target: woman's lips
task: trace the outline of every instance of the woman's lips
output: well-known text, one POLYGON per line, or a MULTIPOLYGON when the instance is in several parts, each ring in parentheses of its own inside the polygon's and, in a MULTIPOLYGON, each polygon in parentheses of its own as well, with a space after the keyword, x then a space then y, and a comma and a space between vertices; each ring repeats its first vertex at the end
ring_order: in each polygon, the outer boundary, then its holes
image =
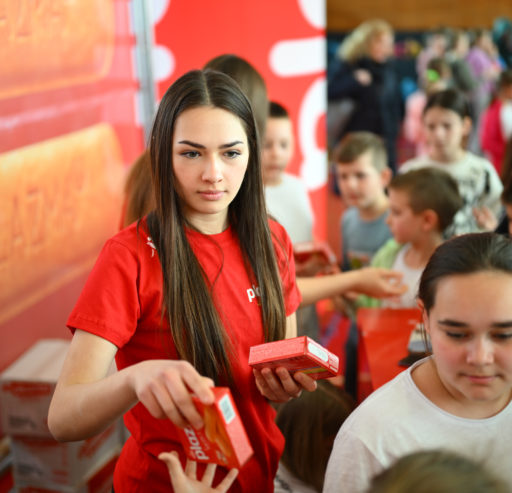
POLYGON ((214 191, 200 191, 199 193, 202 198, 206 200, 213 201, 214 201, 218 200, 222 198, 225 192, 217 190, 212 190, 214 191))

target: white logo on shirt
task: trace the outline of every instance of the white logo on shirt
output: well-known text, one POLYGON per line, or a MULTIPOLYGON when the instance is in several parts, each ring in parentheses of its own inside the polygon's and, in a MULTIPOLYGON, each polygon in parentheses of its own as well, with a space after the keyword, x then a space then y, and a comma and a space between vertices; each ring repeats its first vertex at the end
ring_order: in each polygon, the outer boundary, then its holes
POLYGON ((153 258, 156 250, 156 248, 153 242, 151 237, 149 235, 147 238, 147 245, 151 247, 152 249, 152 255, 151 255, 153 258))
POLYGON ((259 300, 256 298, 260 298, 260 290, 258 286, 252 285, 252 288, 247 289, 247 293, 248 299, 251 304, 255 298, 258 305, 260 304, 259 300))

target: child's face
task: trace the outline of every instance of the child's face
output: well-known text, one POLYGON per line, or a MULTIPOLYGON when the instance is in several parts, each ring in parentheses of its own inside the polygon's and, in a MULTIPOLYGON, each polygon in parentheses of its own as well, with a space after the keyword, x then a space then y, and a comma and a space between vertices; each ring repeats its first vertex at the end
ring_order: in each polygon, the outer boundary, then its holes
POLYGON ((444 278, 439 281, 436 292, 435 303, 428 314, 424 314, 425 327, 430 336, 436 369, 441 382, 452 398, 471 412, 472 408, 491 415, 495 414, 503 408, 509 400, 512 388, 512 305, 510 301, 512 294, 512 275, 504 272, 490 271, 483 271, 472 274, 455 275, 444 278))
POLYGON ((373 156, 372 151, 367 151, 351 163, 336 164, 336 177, 338 186, 341 191, 344 202, 348 206, 354 206, 360 209, 367 210, 371 209, 384 195, 384 190, 389 180, 390 174, 388 169, 380 172, 372 165, 373 156))
POLYGON ((262 157, 262 169, 263 181, 265 185, 276 185, 280 183, 283 174, 293 155, 294 148, 293 133, 291 120, 285 117, 275 118, 270 117, 267 121, 262 157))
POLYGON ((422 213, 416 214, 410 206, 409 194, 403 190, 396 190, 392 188, 389 191, 389 212, 386 221, 395 240, 399 243, 403 244, 413 242, 418 236, 418 234, 422 229, 424 223, 422 213))
POLYGON ((468 135, 471 128, 471 121, 467 118, 462 118, 455 112, 451 110, 438 107, 433 107, 428 109, 423 118, 423 123, 428 149, 429 157, 436 161, 449 162, 457 160, 462 147, 463 139, 468 135))

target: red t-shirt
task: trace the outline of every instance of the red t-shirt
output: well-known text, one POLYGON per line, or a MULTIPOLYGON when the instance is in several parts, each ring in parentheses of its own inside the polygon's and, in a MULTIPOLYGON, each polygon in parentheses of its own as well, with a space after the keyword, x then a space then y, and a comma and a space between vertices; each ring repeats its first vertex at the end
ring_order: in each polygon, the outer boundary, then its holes
MULTIPOLYGON (((107 241, 67 322, 68 327, 81 329, 107 339, 119 348, 116 357, 117 367, 121 369, 147 359, 168 359, 169 355, 162 342, 162 334, 169 334, 168 320, 161 326, 162 274, 158 255, 148 234, 146 221, 142 221, 139 229, 133 224, 107 241)), ((264 341, 260 308, 254 295, 256 291, 245 270, 238 240, 229 228, 218 235, 203 235, 189 229, 187 236, 194 252, 209 279, 215 279, 214 296, 222 305, 219 313, 233 345, 232 367, 235 383, 232 393, 255 453, 241 470, 232 491, 260 493, 273 490, 273 480, 284 444, 283 438, 274 422, 274 411, 257 389, 251 369, 248 364, 249 348, 264 341)), ((140 402, 123 416, 131 435, 124 447, 117 465, 114 480, 114 489, 120 493, 172 491, 166 466, 156 458, 161 451, 177 450, 184 462, 185 457, 172 421, 154 419, 140 402)), ((291 243, 284 229, 276 222, 270 220, 282 283, 287 316, 295 312, 301 300, 295 281, 295 271, 291 243)), ((171 358, 178 358, 173 346, 171 358)))

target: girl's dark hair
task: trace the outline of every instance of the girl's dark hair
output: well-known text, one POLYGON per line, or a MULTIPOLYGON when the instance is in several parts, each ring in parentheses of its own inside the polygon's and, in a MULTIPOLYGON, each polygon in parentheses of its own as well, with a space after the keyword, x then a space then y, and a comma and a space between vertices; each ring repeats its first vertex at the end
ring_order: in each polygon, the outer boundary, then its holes
POLYGON ((435 303, 438 282, 447 276, 470 274, 485 271, 500 271, 512 274, 512 240, 504 235, 493 233, 472 233, 455 237, 442 243, 433 253, 422 274, 419 285, 418 298, 423 302, 424 308, 428 313, 435 303))
POLYGON ((285 447, 281 460, 291 473, 298 478, 321 492, 328 460, 336 434, 345 420, 355 407, 355 403, 349 394, 326 381, 318 381, 318 386, 316 392, 303 392, 300 397, 287 402, 278 409, 276 423, 285 437, 285 447))
POLYGON ((186 110, 205 106, 223 109, 238 117, 247 135, 249 154, 247 170, 239 192, 228 208, 228 221, 239 241, 246 269, 252 282, 260 288, 260 299, 265 341, 281 340, 285 335, 286 317, 280 277, 266 213, 261 176, 258 134, 249 101, 232 78, 222 73, 209 70, 187 72, 168 89, 161 101, 152 128, 150 146, 151 167, 156 199, 156 210, 148 216, 149 230, 158 251, 163 273, 163 311, 169 319, 173 342, 180 357, 189 361, 201 374, 212 378, 215 382, 232 381, 229 353, 230 348, 224 327, 214 302, 226 302, 215 299, 214 288, 215 281, 209 282, 187 239, 185 228, 191 228, 183 214, 181 201, 176 189, 172 158, 173 136, 177 119, 186 110))
POLYGON ((251 103, 258 128, 260 139, 264 136, 268 114, 268 100, 266 83, 260 73, 245 59, 233 54, 222 54, 208 61, 203 69, 215 70, 231 76, 238 84, 251 103))
POLYGON ((127 226, 133 222, 141 218, 155 208, 154 202, 153 185, 151 180, 150 161, 149 151, 146 149, 135 161, 131 167, 125 183, 125 190, 124 188, 126 208, 123 220, 123 227, 127 226))
POLYGON ((399 459, 391 466, 373 478, 367 493, 429 493, 433 492, 442 493, 462 492, 467 493, 508 493, 509 489, 506 483, 500 478, 496 477, 480 464, 476 462, 451 451, 439 449, 419 451, 404 456, 399 459))
POLYGON ((471 117, 470 106, 468 100, 462 92, 454 89, 447 89, 432 93, 428 98, 423 113, 424 116, 429 109, 437 107, 444 109, 450 110, 458 114, 462 118, 471 117))

